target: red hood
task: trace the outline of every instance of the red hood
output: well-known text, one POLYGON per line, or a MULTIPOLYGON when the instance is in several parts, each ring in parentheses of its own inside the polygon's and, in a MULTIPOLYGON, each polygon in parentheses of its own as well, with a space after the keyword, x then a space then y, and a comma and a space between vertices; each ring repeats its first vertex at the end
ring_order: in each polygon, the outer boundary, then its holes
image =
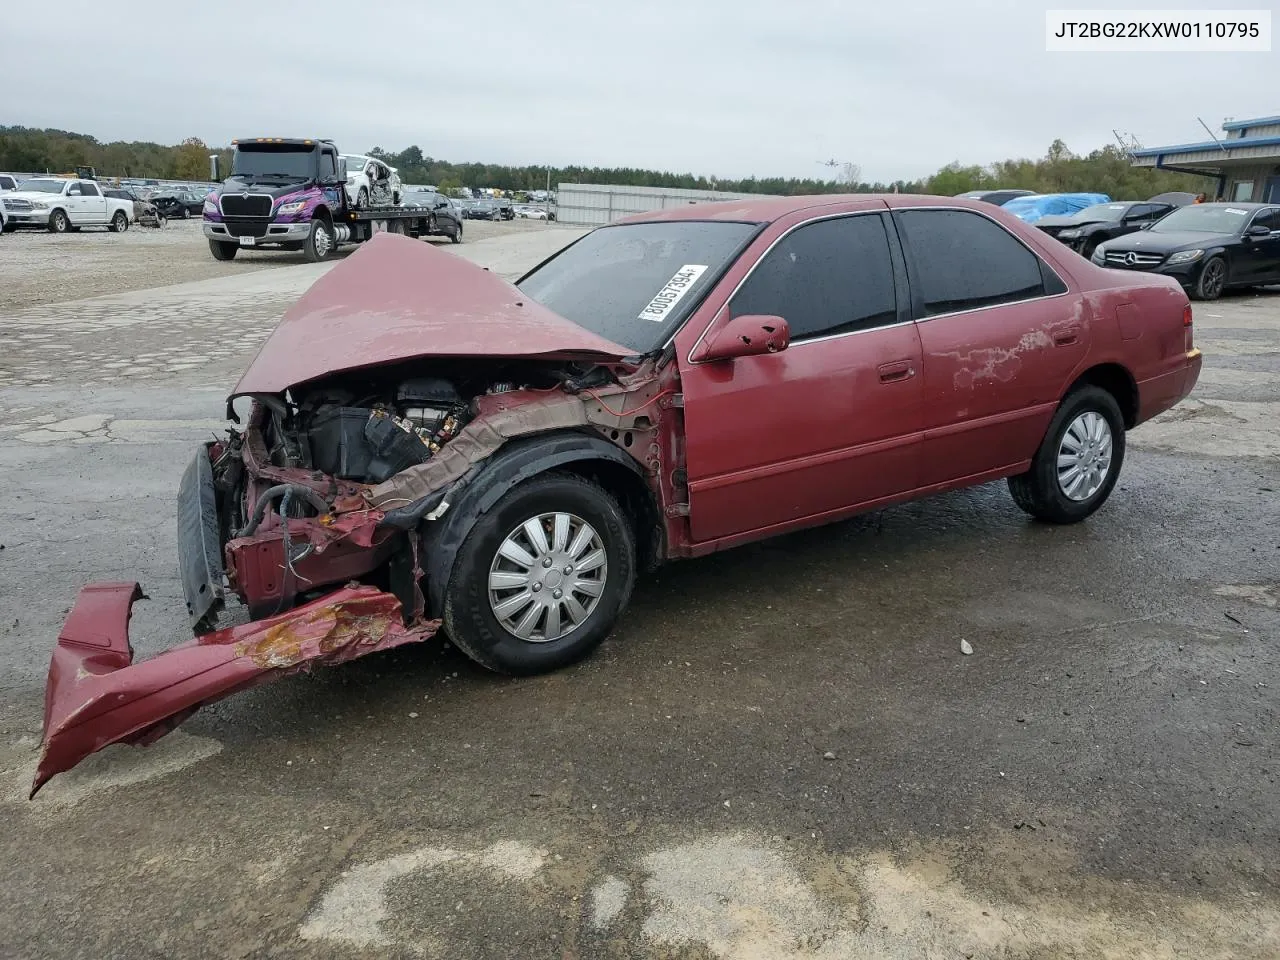
POLYGON ((477 265, 418 240, 391 234, 378 234, 321 278, 288 310, 235 387, 232 396, 277 392, 334 373, 430 356, 477 357, 580 357, 612 361, 635 353, 565 319, 528 298, 509 282, 477 265))

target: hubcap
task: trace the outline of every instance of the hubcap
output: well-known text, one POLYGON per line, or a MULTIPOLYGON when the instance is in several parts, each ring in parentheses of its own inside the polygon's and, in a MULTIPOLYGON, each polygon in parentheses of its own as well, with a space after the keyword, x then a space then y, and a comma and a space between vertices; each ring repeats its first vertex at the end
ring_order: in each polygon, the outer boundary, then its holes
POLYGON ((575 631, 589 616, 602 596, 607 578, 607 558, 601 537, 589 523, 569 513, 547 513, 529 519, 506 535, 492 562, 488 583, 489 600, 495 617, 504 629, 522 640, 541 643, 557 640, 575 631))
POLYGON ((331 246, 331 238, 327 229, 322 224, 317 231, 315 237, 314 244, 316 252, 320 257, 324 257, 329 251, 331 246))
POLYGON ((1095 495, 1107 479, 1111 467, 1113 439, 1110 426, 1105 417, 1093 410, 1080 414, 1071 422, 1063 436, 1057 458, 1058 484, 1064 495, 1075 502, 1085 501, 1095 495))

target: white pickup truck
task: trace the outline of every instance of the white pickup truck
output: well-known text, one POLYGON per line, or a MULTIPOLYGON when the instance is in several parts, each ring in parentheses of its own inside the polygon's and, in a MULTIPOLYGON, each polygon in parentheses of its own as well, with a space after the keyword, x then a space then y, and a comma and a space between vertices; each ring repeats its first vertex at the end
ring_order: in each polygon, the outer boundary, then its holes
POLYGON ((5 207, 6 228, 41 227, 58 234, 88 226, 104 226, 114 232, 126 231, 132 218, 132 202, 104 196, 102 188, 96 181, 55 177, 41 177, 24 180, 17 191, 7 191, 0 195, 0 201, 5 207))

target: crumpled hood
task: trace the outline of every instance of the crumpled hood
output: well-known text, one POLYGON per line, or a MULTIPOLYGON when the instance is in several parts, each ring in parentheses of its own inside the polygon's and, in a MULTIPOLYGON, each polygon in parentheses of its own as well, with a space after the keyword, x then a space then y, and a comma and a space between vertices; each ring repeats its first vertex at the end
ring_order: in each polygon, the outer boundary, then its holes
POLYGON ((619 360, 635 352, 581 327, 538 304, 502 278, 461 258, 405 236, 380 233, 322 277, 288 310, 236 386, 231 397, 260 393, 275 393, 331 374, 426 357, 542 357, 566 359, 619 360))

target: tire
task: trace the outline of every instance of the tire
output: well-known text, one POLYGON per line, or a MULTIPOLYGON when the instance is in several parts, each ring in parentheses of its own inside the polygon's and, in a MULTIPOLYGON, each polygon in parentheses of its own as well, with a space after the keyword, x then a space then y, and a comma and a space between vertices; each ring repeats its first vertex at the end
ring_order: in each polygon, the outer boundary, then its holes
POLYGON ((461 244, 463 237, 463 228, 461 222, 458 222, 455 226, 454 230, 450 237, 452 244, 461 244))
POLYGON ((166 226, 167 222, 167 218, 163 215, 158 214, 157 219, 156 228, 160 229, 166 226))
POLYGON ((364 209, 368 207, 369 203, 369 192, 367 188, 361 187, 358 192, 355 206, 358 209, 364 209))
POLYGON ((312 219, 310 234, 304 244, 303 250, 306 260, 310 262, 320 262, 327 259, 332 253, 336 245, 332 229, 327 222, 322 219, 312 219))
POLYGON ((236 244, 226 243, 210 239, 208 242, 211 253, 215 260, 224 261, 229 261, 234 259, 239 249, 236 244))
POLYGON ((428 219, 427 230, 427 235, 430 236, 437 234, 438 230, 438 225, 436 217, 434 215, 430 215, 428 219))
POLYGON ((185 220, 191 218, 191 212, 186 206, 182 207, 181 218, 185 220))
POLYGON ((1228 274, 1226 261, 1222 256, 1216 255, 1209 258, 1202 267, 1192 290, 1192 298, 1201 301, 1210 301, 1218 299, 1222 294, 1226 285, 1228 274))
POLYGON ((636 574, 634 534, 616 500, 600 486, 570 473, 548 473, 515 486, 475 523, 458 553, 445 597, 443 620, 445 631, 457 646, 479 664, 493 671, 528 676, 557 669, 587 656, 605 639, 630 597, 636 574), (576 590, 565 591, 562 602, 553 604, 562 629, 558 637, 540 639, 552 626, 550 604, 538 610, 548 585, 537 579, 528 590, 514 585, 491 590, 491 575, 514 583, 522 578, 554 576, 557 585, 566 583, 579 535, 588 539, 576 557, 581 560, 603 552, 604 563, 572 576, 574 584, 598 583, 598 597, 576 590), (557 546, 556 516, 570 518, 560 532, 562 549, 547 569, 538 562, 521 572, 519 564, 498 554, 509 538, 528 546, 526 557, 537 551, 524 532, 527 522, 545 518, 540 528, 549 548, 557 546), (505 602, 509 625, 517 625, 533 611, 530 640, 517 636, 495 613, 505 602), (573 626, 569 602, 576 603, 581 620, 573 626))
POLYGON ((1102 241, 1100 240, 1087 240, 1080 251, 1080 255, 1090 261, 1097 247, 1102 241))
POLYGON ((66 213, 61 210, 54 210, 50 215, 48 223, 48 228, 51 233, 66 233, 70 229, 71 225, 66 213))
POLYGON ((121 233, 126 231, 129 226, 129 220, 127 215, 122 211, 117 211, 114 215, 108 227, 111 232, 121 233))
POLYGON ((1124 422, 1118 405, 1112 394, 1096 386, 1086 385, 1071 392, 1061 403, 1027 472, 1007 480, 1014 501, 1022 510, 1038 520, 1058 524, 1072 524, 1086 519, 1106 502, 1119 476, 1125 453, 1124 422), (1074 444, 1085 457, 1083 474, 1071 474, 1072 463, 1059 466, 1059 458, 1078 455, 1070 448, 1074 444), (1099 484, 1090 491, 1095 473, 1092 469, 1100 461, 1099 452, 1110 455, 1099 484), (1106 426, 1106 436, 1099 439, 1100 423, 1106 426), (1082 484, 1067 494, 1073 482, 1082 484))

